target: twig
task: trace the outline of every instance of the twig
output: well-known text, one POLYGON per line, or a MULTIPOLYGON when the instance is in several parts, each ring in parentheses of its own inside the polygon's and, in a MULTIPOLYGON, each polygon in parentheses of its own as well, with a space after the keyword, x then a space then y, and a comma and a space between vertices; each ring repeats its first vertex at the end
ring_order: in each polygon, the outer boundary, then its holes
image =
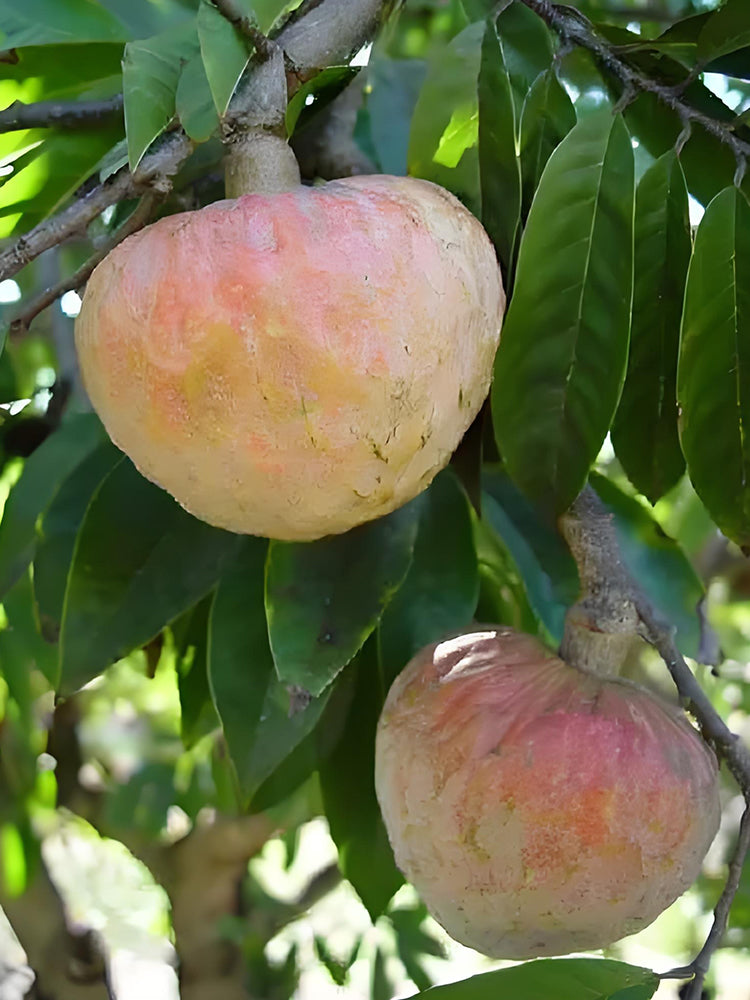
POLYGON ((737 844, 730 862, 726 883, 714 911, 714 920, 708 936, 699 953, 689 965, 672 970, 659 977, 665 979, 686 979, 693 976, 692 981, 688 984, 684 1000, 700 1000, 704 981, 709 968, 712 956, 719 946, 726 931, 730 909, 740 883, 744 862, 750 848, 750 806, 747 806, 742 816, 737 844))
POLYGON ((566 615, 566 633, 582 613, 588 625, 605 634, 617 633, 635 616, 635 632, 656 649, 667 666, 683 702, 696 719, 704 738, 724 761, 740 788, 746 803, 737 845, 731 861, 725 887, 715 909, 713 926, 702 949, 690 964, 665 974, 664 978, 692 978, 686 1000, 699 1000, 703 982, 713 954, 719 945, 726 929, 730 908, 739 885, 742 868, 750 846, 750 752, 738 736, 730 730, 699 684, 674 642, 674 627, 664 622, 622 564, 612 518, 592 488, 587 486, 559 523, 578 561, 584 597, 566 615))
POLYGON ((116 117, 122 117, 123 99, 121 94, 108 100, 69 102, 44 101, 27 105, 18 100, 0 112, 0 133, 32 128, 58 127, 63 128, 80 128, 97 126, 116 117))
POLYGON ((635 603, 640 621, 639 634, 655 648, 664 661, 687 708, 697 719, 704 737, 724 760, 746 799, 750 804, 750 753, 739 737, 731 731, 711 703, 675 644, 672 628, 662 621, 654 609, 642 594, 635 591, 635 603))
POLYGON ((239 9, 233 0, 212 0, 215 6, 223 16, 227 20, 233 25, 252 43, 259 55, 263 58, 269 58, 276 47, 276 43, 272 41, 239 9))
POLYGON ((624 85, 638 91, 651 93, 661 102, 677 113, 682 121, 700 124, 705 130, 731 149, 738 160, 742 160, 750 156, 750 143, 736 136, 733 131, 734 121, 722 122, 699 111, 683 100, 680 95, 681 88, 675 88, 658 82, 632 66, 618 55, 611 46, 597 35, 593 26, 580 12, 554 4, 547 0, 520 0, 533 11, 565 41, 590 51, 604 67, 624 85))
POLYGON ((27 330, 34 318, 66 292, 80 288, 88 279, 95 268, 108 254, 112 249, 130 235, 144 227, 148 222, 159 199, 159 195, 152 192, 144 196, 137 207, 110 240, 106 241, 75 273, 43 291, 39 296, 34 299, 12 320, 9 333, 11 337, 17 336, 27 330))
POLYGON ((157 149, 144 157, 134 174, 127 170, 121 170, 82 198, 76 201, 58 215, 39 224, 0 254, 0 281, 12 276, 50 247, 60 244, 73 235, 83 233, 90 222, 111 205, 153 187, 157 190, 163 189, 168 177, 173 176, 192 152, 193 144, 183 132, 179 131, 169 134, 157 149))

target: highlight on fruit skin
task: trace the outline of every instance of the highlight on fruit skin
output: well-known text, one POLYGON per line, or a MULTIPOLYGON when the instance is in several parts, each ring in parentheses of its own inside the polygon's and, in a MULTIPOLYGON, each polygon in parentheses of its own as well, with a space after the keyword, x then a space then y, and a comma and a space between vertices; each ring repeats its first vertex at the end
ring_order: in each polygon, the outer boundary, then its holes
POLYGON ((648 925, 694 882, 720 822, 716 758, 678 708, 629 680, 602 677, 569 666, 529 636, 496 626, 426 647, 413 659, 392 685, 378 725, 375 788, 398 866, 417 889, 431 913, 455 939, 492 957, 522 959, 603 947, 648 925))
POLYGON ((124 241, 93 271, 74 333, 85 386, 113 441, 130 457, 143 474, 170 492, 190 512, 214 525, 237 532, 304 541, 345 530, 394 510, 421 492, 446 463, 486 398, 506 300, 493 247, 479 222, 450 193, 427 181, 385 176, 359 177, 273 194, 253 194, 162 219, 124 241))

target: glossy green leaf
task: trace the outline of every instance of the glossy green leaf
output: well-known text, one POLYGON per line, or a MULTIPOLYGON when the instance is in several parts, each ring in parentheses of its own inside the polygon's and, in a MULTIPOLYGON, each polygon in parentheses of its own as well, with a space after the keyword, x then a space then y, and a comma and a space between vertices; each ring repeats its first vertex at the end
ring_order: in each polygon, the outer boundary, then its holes
POLYGON ((478 561, 480 588, 476 619, 480 623, 503 624, 529 634, 537 634, 539 630, 539 620, 529 602, 525 586, 515 562, 502 538, 486 518, 475 522, 474 529, 478 561))
POLYGON ((374 779, 376 729, 385 694, 377 656, 377 643, 373 638, 364 648, 353 665, 356 675, 354 695, 341 738, 332 753, 320 766, 319 773, 325 813, 332 837, 338 848, 340 869, 356 890, 374 922, 384 909, 404 880, 396 866, 376 798, 374 779))
POLYGON ((699 227, 688 273, 681 336, 677 391, 680 410, 680 438, 690 478, 700 498, 721 530, 744 549, 750 549, 750 439, 746 431, 750 424, 750 204, 736 188, 730 187, 719 194, 709 205, 699 227))
POLYGON ((34 559, 34 589, 42 632, 49 641, 57 641, 62 617, 64 598, 77 535, 94 492, 117 463, 123 460, 122 453, 108 440, 103 442, 85 457, 62 483, 38 525, 36 552, 34 559))
POLYGON ((483 518, 499 536, 513 559, 522 579, 530 604, 554 641, 561 641, 565 613, 578 597, 579 583, 576 565, 566 545, 556 530, 540 517, 538 512, 517 489, 501 467, 487 467, 484 474, 483 518))
POLYGON ((521 211, 521 171, 516 149, 516 120, 512 87, 503 52, 503 46, 493 19, 487 21, 482 43, 478 84, 478 147, 482 222, 494 244, 506 276, 511 270, 521 211))
POLYGON ((619 398, 627 356, 632 286, 634 168, 631 141, 620 117, 603 111, 589 116, 576 126, 550 156, 532 205, 520 248, 515 288, 506 318, 496 362, 492 394, 493 417, 498 445, 513 479, 529 497, 550 513, 565 510, 580 491, 608 430, 619 398))
POLYGON ((345 65, 327 67, 298 89, 288 104, 285 117, 288 135, 299 132, 308 127, 317 130, 321 124, 316 118, 318 112, 338 96, 357 75, 358 68, 345 65))
POLYGON ((591 484, 603 502, 613 514, 620 550, 624 564, 662 618, 676 628, 676 642, 684 655, 701 661, 701 624, 697 607, 705 598, 705 590, 694 568, 678 543, 666 535, 656 520, 640 501, 626 494, 604 476, 592 473, 591 484))
POLYGON ((126 130, 130 166, 134 171, 148 147, 164 130, 175 114, 176 91, 182 68, 200 49, 194 22, 190 22, 181 27, 147 39, 128 43, 123 58, 123 88, 126 130))
POLYGON ((421 995, 436 1000, 495 1000, 502 995, 517 1000, 615 1000, 650 1000, 660 983, 656 974, 649 970, 610 960, 609 959, 544 959, 518 965, 512 968, 481 974, 460 982, 432 988, 421 995))
POLYGON ((697 44, 697 58, 703 63, 750 45, 750 7, 745 0, 724 0, 720 7, 707 19, 698 37, 697 44))
POLYGON ((201 54, 197 53, 183 66, 178 83, 175 100, 176 112, 185 131, 191 139, 197 142, 205 142, 218 130, 219 121, 206 74, 201 54))
POLYGON ((269 645, 264 606, 264 576, 268 542, 259 538, 246 538, 234 562, 225 569, 216 592, 210 614, 208 648, 208 675, 215 707, 220 719, 243 799, 248 802, 262 783, 310 732, 318 720, 327 700, 328 694, 294 706, 286 686, 277 678, 269 645))
POLYGON ((187 514, 169 495, 142 477, 128 460, 122 460, 103 481, 90 503, 76 542, 65 598, 60 643, 62 684, 65 691, 77 689, 116 660, 144 644, 214 587, 228 559, 235 553, 241 537, 212 527, 187 514))
POLYGON ((612 441, 618 458, 632 483, 653 503, 674 486, 684 472, 685 464, 679 442, 677 426, 676 371, 685 283, 692 247, 686 182, 677 156, 671 150, 649 168, 640 181, 636 195, 634 289, 630 348, 625 385, 612 430, 612 441))
POLYGON ((14 0, 0 0, 0 29, 4 34, 1 45, 5 49, 65 43, 116 41, 128 41, 130 34, 121 21, 100 5, 89 0, 23 0, 22 4, 14 0))
POLYGON ((526 217, 545 166, 551 154, 576 123, 576 113, 568 93, 559 81, 554 71, 550 69, 540 74, 533 83, 525 99, 521 115, 519 149, 522 178, 522 215, 526 217))
POLYGON ((6 593, 28 566, 33 558, 36 545, 36 523, 39 516, 46 508, 60 485, 83 459, 106 438, 100 421, 91 414, 73 416, 45 441, 26 461, 20 478, 9 495, 0 524, 0 596, 6 593))
POLYGON ((249 58, 251 49, 248 42, 234 26, 207 0, 201 0, 197 20, 198 35, 200 40, 200 50, 208 82, 217 112, 220 116, 224 114, 249 58))
POLYGON ((419 516, 418 499, 388 515, 339 535, 308 543, 271 542, 266 577, 266 605, 270 642, 278 674, 282 681, 300 686, 315 695, 320 694, 354 656, 376 626, 385 608, 404 580, 411 563, 419 516))
POLYGON ((407 171, 407 157, 411 122, 418 96, 426 76, 427 66, 422 60, 396 60, 377 55, 368 66, 366 105, 370 120, 370 134, 380 169, 385 173, 395 175, 405 175, 407 171))
POLYGON ((445 470, 438 475, 424 495, 412 564, 404 581, 382 617, 379 634, 384 673, 389 684, 416 652, 429 643, 437 641, 449 633, 462 630, 470 624, 477 603, 479 582, 471 512, 466 494, 451 471, 445 470))
POLYGON ((454 193, 479 216, 481 210, 478 162, 478 117, 477 84, 484 31, 484 23, 472 24, 454 38, 429 64, 426 78, 414 108, 407 159, 409 173, 442 185, 454 193))

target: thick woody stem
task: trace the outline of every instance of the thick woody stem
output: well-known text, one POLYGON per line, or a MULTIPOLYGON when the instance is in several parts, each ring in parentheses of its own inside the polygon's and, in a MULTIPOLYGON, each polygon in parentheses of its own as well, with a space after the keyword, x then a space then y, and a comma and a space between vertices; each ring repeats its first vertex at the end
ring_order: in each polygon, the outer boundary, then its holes
POLYGON ((560 520, 560 528, 578 565, 581 592, 578 600, 567 612, 560 652, 561 657, 570 664, 604 676, 618 674, 637 633, 638 616, 633 598, 632 584, 621 560, 611 516, 591 490, 587 489, 577 499, 570 510, 560 520))

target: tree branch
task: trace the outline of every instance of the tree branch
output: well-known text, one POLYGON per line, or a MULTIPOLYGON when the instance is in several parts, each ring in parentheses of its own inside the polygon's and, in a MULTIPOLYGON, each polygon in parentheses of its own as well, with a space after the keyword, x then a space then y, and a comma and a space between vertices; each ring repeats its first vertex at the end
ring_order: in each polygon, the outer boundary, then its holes
POLYGON ((26 331, 35 317, 52 304, 67 291, 76 290, 83 286, 97 265, 108 255, 111 250, 128 236, 143 228, 148 223, 160 196, 153 192, 145 195, 136 208, 111 239, 106 241, 74 274, 46 289, 26 306, 10 323, 10 337, 17 336, 26 331))
POLYGON ((678 114, 683 124, 696 123, 732 150, 738 162, 744 162, 750 154, 750 143, 738 137, 733 131, 734 121, 722 122, 699 111, 682 99, 681 94, 691 75, 676 88, 658 82, 631 65, 617 54, 609 44, 596 34, 594 27, 580 12, 553 3, 548 0, 520 0, 533 11, 566 42, 590 51, 602 66, 620 81, 627 90, 651 93, 662 103, 678 114))
POLYGON ((123 116, 123 98, 120 94, 108 100, 96 101, 74 101, 66 102, 44 101, 33 104, 27 104, 17 101, 0 112, 0 134, 23 129, 52 127, 71 128, 95 127, 106 121, 123 116))
POLYGON ((144 157, 135 173, 123 169, 54 217, 43 222, 21 237, 0 255, 0 281, 11 277, 46 250, 63 242, 71 236, 85 232, 87 226, 109 206, 150 188, 160 191, 165 190, 166 179, 174 175, 191 153, 194 145, 182 131, 169 134, 158 148, 144 157))
POLYGON ((277 46, 252 22, 236 4, 234 0, 213 0, 214 4, 226 20, 236 27, 253 45, 258 53, 263 58, 269 58, 277 46))
POLYGON ((699 953, 689 965, 672 970, 659 978, 668 979, 686 979, 692 976, 692 981, 688 984, 684 1000, 701 1000, 704 982, 713 954, 720 945, 727 927, 730 908, 739 886, 745 859, 750 849, 750 805, 743 812, 737 843, 730 862, 726 883, 714 911, 714 920, 708 936, 699 953))

